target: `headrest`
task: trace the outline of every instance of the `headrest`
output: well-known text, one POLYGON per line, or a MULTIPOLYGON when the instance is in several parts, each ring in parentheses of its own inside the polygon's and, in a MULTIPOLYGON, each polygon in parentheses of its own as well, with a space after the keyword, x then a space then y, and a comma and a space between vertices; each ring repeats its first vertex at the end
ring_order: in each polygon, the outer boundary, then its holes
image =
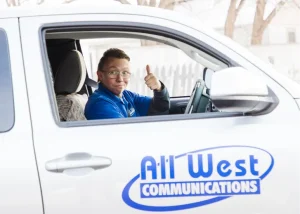
POLYGON ((69 94, 76 93, 81 90, 86 78, 86 66, 82 55, 79 51, 75 50, 71 50, 67 55, 61 62, 58 67, 54 81, 54 85, 55 93, 58 94, 69 94))

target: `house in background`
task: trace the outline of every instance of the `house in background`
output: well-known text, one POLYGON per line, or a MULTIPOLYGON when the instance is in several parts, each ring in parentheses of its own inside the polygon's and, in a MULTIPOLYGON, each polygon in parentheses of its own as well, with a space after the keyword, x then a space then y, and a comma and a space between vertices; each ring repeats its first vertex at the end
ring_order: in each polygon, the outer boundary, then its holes
MULTIPOLYGON (((262 44, 258 46, 251 46, 251 35, 256 6, 256 0, 247 0, 236 20, 233 40, 237 42, 251 51, 266 62, 272 63, 276 70, 287 75, 300 83, 300 0, 289 0, 285 5, 276 15, 266 29, 263 36, 262 44)), ((168 66, 172 63, 182 67, 185 64, 190 65, 191 61, 182 54, 170 49, 167 47, 158 46, 140 47, 140 44, 135 42, 129 44, 122 41, 103 44, 98 41, 94 41, 89 44, 85 43, 86 56, 90 65, 88 66, 91 73, 95 71, 97 62, 106 48, 113 45, 124 48, 133 56, 140 56, 139 52, 147 53, 152 56, 159 51, 161 56, 172 51, 176 57, 169 57, 163 62, 158 62, 150 57, 148 61, 156 67, 168 66)), ((213 28, 221 34, 224 34, 224 26, 229 6, 230 0, 190 0, 185 3, 176 6, 174 10, 196 17, 201 22, 213 28)), ((77 0, 71 3, 78 6, 88 4, 92 5, 96 4, 103 5, 117 5, 121 3, 114 0, 77 0)), ((61 3, 62 0, 46 0, 40 7, 44 7, 61 3)), ((22 7, 31 6, 35 4, 36 0, 27 0, 22 7)), ((137 69, 141 69, 145 66, 138 62, 136 66, 137 69)), ((267 13, 272 11, 272 4, 268 4, 267 13)), ((0 7, 7 5, 4 0, 0 3, 0 7)), ((137 0, 129 0, 132 3, 137 0)), ((271 3, 275 1, 267 1, 271 3)))
POLYGON ((249 48, 253 53, 266 61, 269 61, 279 72, 283 72, 296 81, 300 84, 300 17, 300 8, 296 2, 292 1, 286 3, 283 7, 276 15, 271 22, 265 31, 263 38, 262 45, 260 46, 249 46, 249 48))
MULTIPOLYGON (((256 6, 256 0, 245 0, 245 3, 238 16, 235 24, 235 28, 233 40, 252 51, 257 56, 273 65, 277 71, 285 74, 300 83, 300 0, 287 0, 286 4, 279 10, 266 29, 263 36, 262 44, 257 46, 251 46, 251 37, 252 29, 256 6)), ((213 28, 220 33, 224 35, 224 27, 230 2, 232 0, 189 0, 184 3, 179 4, 175 6, 174 10, 182 12, 182 14, 193 15, 201 22, 213 28)), ((84 5, 116 5, 121 4, 120 1, 112 0, 75 0, 70 4, 79 6, 84 5)), ((95 49, 99 49, 104 48, 102 44, 94 44, 88 45, 91 49, 93 58, 98 58, 101 51, 96 55, 95 49)), ((55 5, 60 4, 63 0, 46 0, 38 7, 46 7, 50 5, 55 5)), ((277 0, 267 0, 266 15, 272 11, 277 0)), ((22 7, 36 5, 36 0, 23 1, 22 7)), ((181 62, 181 64, 187 62, 186 58, 177 56, 175 63, 181 62)), ((146 47, 139 50, 147 49, 147 53, 155 52, 156 47, 146 47)), ((2 0, 0 3, 0 7, 7 7, 6 1, 2 0)), ((139 55, 135 46, 132 50, 133 55, 139 55)), ((127 0, 132 4, 136 4, 138 0, 127 0)), ((163 47, 157 47, 161 52, 163 47)), ((121 41, 118 45, 123 46, 121 41)), ((156 0, 157 4, 160 1, 156 0)), ((94 69, 91 65, 91 70, 94 69)), ((165 49, 166 52, 170 50, 165 49)))
MULTIPOLYGON (((277 71, 283 73, 300 83, 300 0, 289 0, 277 13, 276 15, 269 24, 264 33, 261 45, 255 46, 251 46, 251 39, 252 29, 256 6, 255 1, 247 1, 241 10, 236 21, 233 40, 237 42, 265 61, 271 63, 277 71)), ((197 11, 197 1, 190 2, 190 8, 193 8, 192 13, 201 21, 203 20, 206 24, 211 26, 219 33, 224 34, 224 28, 230 1, 228 0, 206 0, 213 4, 204 4, 204 7, 201 7, 201 11, 197 11)), ((266 13, 267 15, 274 9, 274 2, 271 1, 266 7, 266 13)), ((188 10, 188 7, 182 7, 176 10, 183 11, 188 10)))
MULTIPOLYGON (((257 46, 251 46, 251 35, 256 6, 255 1, 247 1, 243 7, 236 21, 233 41, 234 40, 251 51, 266 62, 273 64, 277 71, 285 74, 300 83, 300 9, 295 1, 300 1, 300 0, 291 0, 284 5, 276 15, 266 29, 263 36, 262 44, 257 46)), ((117 46, 127 51, 133 59, 137 58, 142 52, 147 58, 149 63, 159 70, 164 67, 168 67, 172 64, 176 66, 182 66, 185 64, 189 65, 191 62, 184 54, 175 52, 167 47, 159 46, 140 46, 140 43, 136 41, 114 41, 116 40, 103 43, 99 41, 95 41, 89 44, 86 43, 87 50, 91 59, 90 67, 91 73, 95 72, 97 63, 104 51, 107 47, 117 46), (157 60, 157 56, 160 59, 166 59, 162 61, 157 60), (160 53, 161 58, 156 55, 160 53)), ((175 10, 187 14, 192 15, 197 18, 200 22, 212 27, 221 34, 224 34, 224 27, 230 0, 192 0, 175 7, 175 10)), ((146 62, 138 61, 134 60, 133 68, 143 73, 146 62)), ((266 14, 269 14, 273 9, 275 5, 269 4, 266 9, 266 14)))

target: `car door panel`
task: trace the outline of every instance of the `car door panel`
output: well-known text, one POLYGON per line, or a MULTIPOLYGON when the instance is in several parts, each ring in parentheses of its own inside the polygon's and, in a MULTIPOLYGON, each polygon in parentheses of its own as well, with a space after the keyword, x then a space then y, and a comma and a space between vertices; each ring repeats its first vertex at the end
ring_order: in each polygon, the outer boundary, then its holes
MULTIPOLYGON (((299 118, 291 117, 298 109, 294 102, 284 90, 270 79, 262 75, 284 104, 280 104, 271 114, 254 117, 244 116, 214 118, 214 113, 209 113, 211 117, 202 118, 198 116, 184 118, 185 115, 173 115, 171 120, 141 122, 142 118, 130 118, 126 124, 123 120, 109 120, 105 123, 94 121, 62 124, 56 121, 57 111, 50 105, 55 103, 43 72, 46 66, 34 56, 42 51, 39 42, 38 29, 45 23, 77 22, 122 20, 129 22, 139 22, 169 27, 198 37, 215 48, 219 48, 229 56, 249 67, 253 68, 254 72, 261 72, 237 54, 193 29, 171 21, 158 19, 151 17, 102 15, 95 14, 91 15, 61 16, 20 19, 27 81, 36 153, 42 188, 45 213, 51 214, 74 213, 145 213, 175 211, 179 213, 215 213, 225 212, 237 214, 242 212, 246 214, 283 212, 294 214, 298 213, 298 193, 294 190, 299 188, 298 176, 291 177, 287 172, 296 171, 294 175, 298 175, 299 167, 293 168, 290 163, 297 163, 295 141, 286 141, 286 136, 295 136, 296 126, 286 124, 296 123, 299 118), (46 168, 46 164, 50 161, 75 153, 73 159, 83 164, 90 157, 105 157, 112 161, 110 166, 104 168, 78 167, 63 172, 54 172, 46 168), (219 189, 218 182, 227 182, 224 190, 219 189), (281 195, 274 198, 274 186, 281 195), (293 102, 295 106, 286 113, 286 106, 291 106, 293 102), (193 184, 195 190, 182 189, 193 184), (275 142, 285 142, 284 152, 280 144, 275 142), (280 185, 280 183, 291 183, 294 185, 280 185), (287 132, 280 131, 288 127, 287 132), (196 188, 203 185, 203 190, 196 188), (278 119, 281 124, 275 124, 278 119), (290 206, 283 205, 283 201, 290 206), (213 191, 212 184, 216 185, 213 191)), ((179 112, 186 104, 187 98, 182 99, 172 99, 172 112, 179 112)))
POLYGON ((0 129, 0 166, 1 170, 0 195, 0 212, 13 214, 27 212, 25 213, 39 214, 43 214, 43 208, 41 192, 36 163, 32 138, 32 131, 26 86, 21 48, 19 26, 18 18, 0 18, 1 44, 1 61, 0 78, 2 78, 0 88, 1 102, 0 100, 1 110, 9 110, 12 115, 8 115, 0 118, 0 123, 10 123, 9 127, 3 133, 0 129), (4 100, 6 94, 11 95, 12 103, 8 100, 4 100), (7 93, 12 91, 12 94, 7 93))

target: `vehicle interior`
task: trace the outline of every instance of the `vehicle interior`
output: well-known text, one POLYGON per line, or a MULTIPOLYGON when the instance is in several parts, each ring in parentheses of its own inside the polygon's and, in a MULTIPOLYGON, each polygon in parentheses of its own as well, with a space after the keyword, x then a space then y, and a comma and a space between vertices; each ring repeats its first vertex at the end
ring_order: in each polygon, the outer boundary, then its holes
MULTIPOLYGON (((171 100, 171 106, 169 114, 187 114, 211 112, 216 112, 218 111, 211 101, 209 96, 211 75, 216 71, 229 67, 228 63, 213 56, 205 51, 184 42, 169 37, 139 32, 113 31, 80 30, 74 31, 60 31, 55 30, 51 31, 46 31, 45 37, 46 41, 46 48, 53 84, 53 88, 56 98, 60 121, 74 121, 85 120, 84 113, 84 108, 88 98, 98 86, 96 79, 92 77, 87 70, 87 65, 90 61, 87 56, 83 54, 82 45, 82 40, 93 39, 100 40, 110 38, 130 39, 150 41, 160 45, 171 47, 179 50, 194 62, 201 65, 198 69, 202 70, 198 73, 192 74, 192 78, 185 82, 183 86, 188 88, 188 94, 170 94, 171 100)), ((142 81, 134 84, 144 84, 142 81)), ((168 75, 165 80, 168 81, 168 75)))

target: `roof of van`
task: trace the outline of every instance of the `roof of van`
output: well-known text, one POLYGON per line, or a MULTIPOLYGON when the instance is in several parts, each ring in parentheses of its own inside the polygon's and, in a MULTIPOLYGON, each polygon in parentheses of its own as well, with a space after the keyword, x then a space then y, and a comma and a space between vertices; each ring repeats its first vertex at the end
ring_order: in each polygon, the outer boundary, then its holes
POLYGON ((109 13, 124 14, 141 14, 146 15, 144 14, 159 16, 170 14, 178 13, 178 12, 166 10, 166 9, 157 8, 145 6, 130 5, 126 4, 102 5, 87 5, 57 4, 59 5, 42 6, 44 5, 28 6, 24 7, 22 6, 16 7, 0 8, 0 19, 5 18, 29 17, 38 16, 60 15, 77 14, 105 14, 109 13))

